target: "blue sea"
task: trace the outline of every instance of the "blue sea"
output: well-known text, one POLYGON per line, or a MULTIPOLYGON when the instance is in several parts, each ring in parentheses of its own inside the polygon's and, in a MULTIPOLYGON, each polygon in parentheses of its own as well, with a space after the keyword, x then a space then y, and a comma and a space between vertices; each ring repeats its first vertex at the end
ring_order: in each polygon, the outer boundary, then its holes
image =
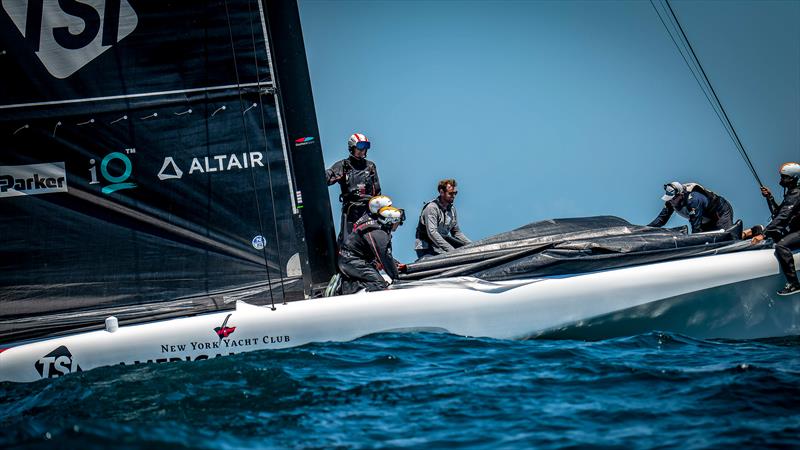
POLYGON ((561 340, 510 341, 461 337, 445 334, 378 334, 351 342, 315 344, 292 349, 253 352, 205 361, 109 367, 29 384, 0 383, 0 448, 200 448, 217 450, 247 448, 493 448, 755 448, 800 446, 800 337, 750 341, 699 340, 673 334, 653 332, 644 335, 593 342, 561 340))

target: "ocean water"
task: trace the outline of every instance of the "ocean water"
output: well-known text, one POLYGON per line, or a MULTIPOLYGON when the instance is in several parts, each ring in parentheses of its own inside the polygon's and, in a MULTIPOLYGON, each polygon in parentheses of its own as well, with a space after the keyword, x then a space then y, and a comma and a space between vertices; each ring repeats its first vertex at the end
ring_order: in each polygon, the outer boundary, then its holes
POLYGON ((668 333, 652 332, 644 335, 593 342, 558 340, 509 341, 460 337, 446 334, 380 334, 345 343, 324 343, 277 351, 259 351, 205 361, 104 368, 29 384, 0 383, 0 448, 199 448, 219 450, 245 448, 580 448, 589 446, 615 448, 755 448, 800 446, 800 337, 752 341, 698 340, 668 333))

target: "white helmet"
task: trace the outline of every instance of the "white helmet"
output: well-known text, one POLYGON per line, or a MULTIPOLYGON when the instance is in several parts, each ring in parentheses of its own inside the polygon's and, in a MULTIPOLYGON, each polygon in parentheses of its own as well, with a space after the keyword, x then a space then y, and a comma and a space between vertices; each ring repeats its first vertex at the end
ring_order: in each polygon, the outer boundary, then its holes
POLYGON ((671 200, 675 195, 683 193, 685 190, 684 186, 680 182, 674 181, 664 185, 665 195, 661 196, 662 200, 667 201, 671 200))
POLYGON ((800 164, 793 162, 789 162, 782 164, 782 165, 779 171, 780 174, 790 176, 796 178, 800 178, 800 164))
POLYGON ((387 206, 380 209, 378 213, 378 222, 384 225, 391 225, 397 223, 402 224, 405 219, 405 215, 404 211, 393 206, 387 206))
POLYGON ((362 150, 368 150, 371 145, 369 140, 364 134, 358 133, 354 133, 349 137, 348 142, 348 148, 351 149, 356 148, 362 150))
POLYGON ((384 207, 391 206, 393 201, 387 196, 379 195, 380 196, 375 196, 370 199, 368 203, 369 210, 372 215, 377 215, 380 209, 384 207))

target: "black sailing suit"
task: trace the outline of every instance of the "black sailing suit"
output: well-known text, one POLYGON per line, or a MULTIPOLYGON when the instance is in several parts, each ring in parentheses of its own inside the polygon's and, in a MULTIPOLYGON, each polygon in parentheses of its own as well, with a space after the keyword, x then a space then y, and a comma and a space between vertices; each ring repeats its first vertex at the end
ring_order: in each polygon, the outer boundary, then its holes
POLYGON ((724 197, 707 190, 685 192, 676 205, 675 199, 667 201, 659 214, 648 226, 655 227, 660 227, 666 224, 673 212, 676 212, 690 221, 692 233, 728 229, 733 226, 733 210, 729 202, 724 197))
POLYGON ((340 200, 342 204, 341 224, 338 242, 341 247, 347 235, 352 232, 354 223, 367 212, 369 199, 374 196, 382 194, 376 166, 373 162, 363 159, 358 159, 351 156, 346 159, 337 162, 330 168, 326 170, 326 179, 329 186, 339 182, 341 189, 340 200))
POLYGON ((377 221, 368 215, 364 215, 356 223, 352 232, 345 239, 339 252, 338 267, 343 276, 342 283, 342 294, 351 294, 363 289, 370 291, 378 291, 386 288, 388 284, 378 271, 382 268, 392 280, 397 280, 399 276, 395 260, 392 255, 391 240, 391 232, 377 221))
POLYGON ((781 270, 786 278, 787 282, 799 285, 792 253, 793 249, 800 248, 800 187, 795 186, 786 190, 781 204, 777 205, 773 197, 767 199, 770 209, 773 214, 773 220, 764 228, 764 235, 770 238, 775 242, 775 255, 778 260, 781 270))

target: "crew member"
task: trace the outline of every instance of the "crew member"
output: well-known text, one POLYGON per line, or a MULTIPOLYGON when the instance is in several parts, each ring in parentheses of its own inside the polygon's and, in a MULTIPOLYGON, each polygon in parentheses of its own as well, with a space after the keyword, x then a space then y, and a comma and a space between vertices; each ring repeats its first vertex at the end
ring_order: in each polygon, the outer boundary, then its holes
POLYGON ((437 188, 439 194, 437 198, 425 204, 422 209, 416 231, 415 250, 418 256, 418 260, 428 256, 446 253, 471 242, 458 226, 457 213, 454 203, 455 198, 458 193, 456 179, 444 179, 439 182, 437 188))
POLYGON ((367 291, 376 291, 385 289, 389 284, 378 271, 382 269, 393 282, 399 278, 398 270, 404 270, 404 266, 392 258, 391 235, 404 221, 405 215, 403 211, 392 206, 389 198, 385 196, 378 196, 372 198, 368 203, 368 213, 357 220, 351 233, 345 238, 339 253, 338 266, 342 276, 342 294, 351 294, 363 289, 367 291))
POLYGON ((767 199, 770 209, 773 214, 773 219, 764 229, 763 233, 755 236, 752 240, 753 245, 768 237, 775 241, 775 255, 787 282, 784 288, 777 292, 778 295, 791 295, 800 292, 800 284, 796 272, 792 250, 800 247, 800 187, 798 187, 798 178, 800 178, 800 163, 790 162, 782 165, 779 171, 780 175, 780 185, 785 189, 782 203, 778 206, 768 188, 762 187, 762 193, 767 199))
POLYGON ((648 226, 653 227, 661 227, 666 224, 674 211, 681 216, 689 220, 692 233, 727 229, 733 227, 733 210, 730 204, 726 199, 696 183, 687 183, 683 184, 674 181, 664 185, 665 194, 661 197, 665 202, 664 207, 659 214, 648 226))
POLYGON ((371 197, 380 195, 381 189, 376 166, 373 162, 366 159, 367 152, 371 145, 365 134, 355 133, 348 138, 348 149, 350 154, 348 158, 338 161, 325 171, 328 186, 338 183, 341 189, 339 198, 342 205, 341 223, 338 241, 340 247, 348 234, 352 231, 353 225, 367 210, 367 203, 371 197))

